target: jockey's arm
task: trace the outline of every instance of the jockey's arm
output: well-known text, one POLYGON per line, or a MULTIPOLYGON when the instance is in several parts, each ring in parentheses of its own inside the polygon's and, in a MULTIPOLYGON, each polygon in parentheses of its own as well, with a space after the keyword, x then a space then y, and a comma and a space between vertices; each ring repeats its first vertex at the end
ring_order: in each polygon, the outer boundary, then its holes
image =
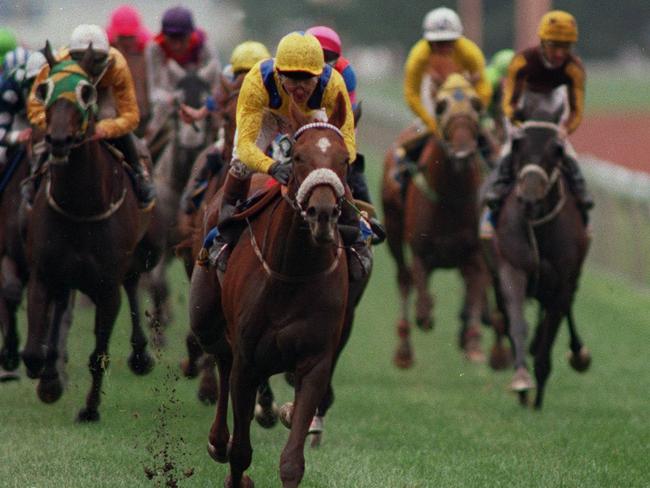
POLYGON ((568 134, 573 133, 581 123, 584 111, 585 83, 585 72, 582 66, 575 62, 569 62, 566 69, 566 73, 572 81, 568 87, 568 93, 569 103, 571 111, 566 125, 568 134))
POLYGON ((503 83, 502 106, 503 113, 508 120, 513 121, 517 104, 523 90, 523 86, 525 81, 525 69, 527 65, 525 57, 521 54, 517 54, 512 60, 509 66, 508 71, 503 83))
POLYGON ((245 78, 238 98, 236 119, 237 125, 237 134, 236 149, 239 159, 252 171, 267 173, 274 160, 266 155, 256 144, 259 135, 263 128, 262 126, 264 114, 267 109, 269 100, 261 80, 259 69, 252 69, 245 78))
POLYGON ((437 125, 433 117, 426 109, 423 104, 420 93, 423 76, 426 70, 429 59, 430 49, 426 40, 422 39, 414 45, 409 54, 405 65, 404 82, 404 93, 407 104, 411 109, 427 126, 433 133, 437 132, 437 125))
POLYGON ((461 66, 470 73, 472 77, 471 82, 485 110, 489 106, 492 96, 492 87, 487 77, 484 55, 478 46, 470 40, 463 37, 456 41, 457 50, 461 66))
POLYGON ((5 146, 11 145, 16 143, 15 138, 17 134, 11 130, 15 116, 21 108, 22 98, 19 85, 11 75, 4 80, 0 86, 0 145, 5 146))
POLYGON ((354 126, 354 116, 349 96, 346 96, 348 92, 344 81, 342 77, 337 71, 333 70, 331 77, 323 96, 323 105, 329 118, 336 106, 336 101, 339 93, 344 95, 346 115, 345 121, 343 125, 340 129, 343 135, 345 144, 350 156, 349 162, 352 163, 356 160, 356 146, 354 126))
POLYGON ((164 87, 164 78, 166 75, 165 58, 162 49, 154 42, 150 42, 145 49, 145 59, 146 65, 147 83, 149 94, 149 101, 152 106, 162 104, 166 104, 173 95, 169 90, 164 87))
POLYGON ((343 70, 341 74, 344 80, 345 84, 352 106, 355 106, 357 102, 356 97, 356 88, 357 84, 356 75, 352 67, 349 63, 343 70))
POLYGON ((100 82, 99 86, 110 86, 113 91, 113 95, 117 117, 113 118, 100 120, 97 124, 96 129, 105 137, 110 139, 120 137, 129 133, 136 129, 139 123, 140 117, 133 80, 125 58, 120 52, 112 47, 110 53, 114 61, 100 82))

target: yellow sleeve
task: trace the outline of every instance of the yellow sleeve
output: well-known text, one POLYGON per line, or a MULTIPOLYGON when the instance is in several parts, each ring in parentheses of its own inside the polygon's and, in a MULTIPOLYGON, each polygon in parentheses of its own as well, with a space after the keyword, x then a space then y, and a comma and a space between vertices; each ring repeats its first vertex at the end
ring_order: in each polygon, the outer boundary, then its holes
POLYGON ((48 78, 50 70, 49 64, 45 64, 40 71, 33 83, 28 97, 27 106, 27 116, 30 124, 42 130, 46 130, 46 118, 45 107, 35 96, 35 92, 37 87, 48 78))
POLYGON ((572 79, 572 83, 569 87, 569 100, 571 111, 567 125, 567 132, 570 134, 574 132, 581 123, 584 111, 585 83, 585 73, 583 68, 577 63, 572 62, 568 64, 566 71, 568 76, 572 79))
POLYGON ((423 105, 421 97, 421 87, 423 76, 426 70, 430 54, 430 47, 425 39, 422 39, 414 45, 409 54, 405 65, 404 80, 404 93, 407 104, 411 109, 433 132, 437 132, 437 125, 434 118, 429 113, 423 105))
POLYGON ((268 106, 268 95, 263 85, 259 62, 245 77, 238 97, 236 118, 237 128, 237 138, 236 149, 238 158, 250 169, 254 171, 267 173, 274 160, 266 155, 256 144, 262 125, 264 114, 268 106))
POLYGON ((323 106, 329 118, 336 105, 336 100, 340 92, 343 96, 345 103, 346 117, 343 125, 340 129, 344 137, 345 144, 350 156, 349 162, 352 163, 356 160, 356 146, 354 126, 354 117, 347 89, 344 81, 342 77, 336 70, 332 70, 332 74, 323 96, 323 106))
POLYGON ((480 48, 472 41, 464 37, 462 37, 456 41, 456 49, 458 50, 459 60, 464 70, 468 71, 473 81, 473 86, 477 93, 485 110, 489 106, 492 95, 492 87, 487 77, 486 70, 486 65, 484 56, 480 48))
POLYGON ((527 63, 525 57, 521 54, 517 54, 512 60, 509 66, 507 74, 504 80, 503 89, 502 108, 503 112, 507 119, 512 121, 516 105, 521 94, 523 80, 520 75, 521 70, 525 68, 527 63))
POLYGON ((139 123, 140 117, 133 80, 126 60, 122 54, 116 49, 110 48, 110 56, 114 61, 100 82, 100 86, 108 86, 112 87, 117 117, 109 119, 104 119, 98 122, 97 127, 101 129, 109 139, 119 137, 127 134, 136 129, 139 123))

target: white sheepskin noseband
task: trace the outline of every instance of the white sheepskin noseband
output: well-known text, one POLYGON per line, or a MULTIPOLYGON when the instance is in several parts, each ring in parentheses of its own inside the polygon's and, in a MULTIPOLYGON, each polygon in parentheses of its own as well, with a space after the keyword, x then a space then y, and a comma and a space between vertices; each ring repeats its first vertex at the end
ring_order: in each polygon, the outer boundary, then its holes
POLYGON ((296 201, 301 208, 315 186, 328 185, 333 189, 337 198, 342 198, 345 192, 343 184, 337 174, 332 170, 325 168, 319 168, 309 173, 298 189, 296 196, 296 201))

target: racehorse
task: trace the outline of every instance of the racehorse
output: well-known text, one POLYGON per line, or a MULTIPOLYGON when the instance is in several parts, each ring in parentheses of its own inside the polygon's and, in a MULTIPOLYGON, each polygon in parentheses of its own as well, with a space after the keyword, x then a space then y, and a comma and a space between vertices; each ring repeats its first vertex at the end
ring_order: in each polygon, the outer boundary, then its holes
MULTIPOLYGON (((223 129, 223 146, 218 148, 222 165, 221 169, 210 176, 199 210, 188 216, 181 209, 178 217, 180 233, 183 239, 176 247, 176 255, 180 257, 184 263, 187 276, 191 277, 198 254, 203 244, 205 214, 209 203, 222 185, 225 179, 232 155, 234 138, 236 127, 236 109, 239 92, 244 77, 240 76, 235 81, 231 82, 222 76, 220 80, 220 85, 215 98, 218 109, 215 116, 218 126, 223 129)), ((191 330, 186 337, 186 344, 188 352, 188 357, 182 361, 181 366, 184 376, 191 378, 201 375, 198 394, 199 400, 205 403, 215 403, 218 394, 218 390, 214 359, 208 354, 204 355, 203 350, 191 330)), ((192 168, 192 177, 187 182, 185 192, 190 192, 194 183, 194 178, 204 166, 207 152, 214 149, 210 146, 200 154, 192 168)))
MULTIPOLYGON (((433 327, 432 309, 433 301, 428 289, 429 276, 435 268, 459 268, 465 284, 465 298, 461 317, 460 344, 468 360, 480 362, 484 359, 480 344, 482 314, 486 305, 486 293, 490 277, 482 255, 478 233, 478 191, 481 180, 480 157, 478 153, 478 141, 480 102, 470 84, 459 73, 449 75, 436 94, 435 108, 442 139, 430 136, 425 144, 404 195, 396 177, 397 169, 394 157, 394 149, 389 150, 385 160, 382 193, 389 249, 397 264, 401 304, 401 316, 397 326, 399 341, 393 362, 400 368, 410 368, 414 359, 410 340, 409 297, 413 285, 417 290, 416 324, 425 331, 433 327), (412 264, 408 266, 404 251, 404 242, 408 243, 412 253, 412 264)), ((497 342, 492 356, 504 357, 500 335, 497 333, 497 342)), ((490 363, 495 367, 503 367, 500 362, 494 360, 490 363)))
POLYGON ((29 377, 40 379, 37 389, 38 397, 48 404, 61 397, 63 388, 56 362, 59 352, 57 344, 62 316, 72 289, 79 289, 96 304, 95 329, 96 344, 89 361, 92 383, 85 406, 77 415, 77 421, 97 421, 103 375, 109 361, 108 348, 110 335, 120 307, 120 286, 124 286, 129 299, 132 315, 131 355, 128 364, 135 374, 147 374, 153 366, 153 361, 146 349, 147 341, 140 324, 137 289, 140 274, 155 265, 161 254, 162 232, 156 233, 151 212, 140 210, 128 175, 114 149, 94 138, 96 91, 87 74, 94 58, 91 45, 78 65, 75 61, 56 62, 48 42, 45 52, 51 71, 47 81, 36 87, 36 95, 46 106, 46 140, 51 148, 50 158, 46 164, 43 179, 28 218, 26 252, 30 274, 28 284, 28 339, 22 355, 29 377))
POLYGON ((304 473, 304 445, 309 426, 318 405, 325 396, 345 318, 348 294, 347 253, 342 252, 337 224, 345 191, 344 184, 349 156, 339 130, 345 120, 345 100, 339 95, 337 106, 326 123, 311 123, 293 107, 292 114, 297 129, 292 155, 293 175, 286 194, 273 200, 252 220, 247 221, 244 234, 230 256, 228 268, 218 284, 214 272, 197 266, 192 277, 190 300, 190 317, 192 328, 206 351, 215 354, 219 370, 220 391, 215 420, 210 431, 208 448, 212 457, 219 462, 230 462, 230 472, 225 486, 253 486, 252 480, 244 472, 250 466, 252 455, 249 430, 253 416, 258 386, 270 376, 285 371, 295 371, 295 402, 284 409, 286 421, 292 428, 280 462, 280 476, 284 487, 297 487, 304 473), (227 404, 231 394, 234 413, 234 430, 231 441, 227 424, 227 404), (209 281, 220 290, 216 300, 205 302, 205 281, 209 281))
POLYGON ((498 284, 496 288, 508 318, 509 333, 513 345, 515 373, 510 388, 518 393, 521 404, 527 404, 527 392, 534 387, 526 362, 527 324, 523 310, 526 297, 536 298, 540 307, 538 324, 529 351, 534 357, 534 367, 537 389, 534 405, 539 409, 542 405, 545 386, 551 370, 551 349, 562 319, 568 318, 571 340, 570 365, 579 372, 589 368, 591 356, 577 334, 571 310, 581 270, 589 245, 589 239, 574 197, 569 190, 561 169, 565 146, 558 136, 559 127, 555 124, 563 107, 556 113, 545 111, 536 106, 536 110, 512 137, 512 157, 517 176, 515 184, 498 215, 495 237, 492 241, 498 284))
POLYGON ((170 73, 171 82, 176 88, 174 95, 175 103, 168 105, 158 104, 154 108, 148 131, 148 144, 151 151, 160 154, 155 160, 154 180, 156 184, 159 208, 167 227, 164 257, 147 277, 147 285, 153 300, 153 310, 151 314, 151 324, 154 329, 154 342, 161 345, 165 342, 162 327, 167 325, 171 317, 170 305, 168 301, 169 288, 165 270, 173 257, 173 247, 181 241, 177 218, 181 194, 188 180, 194 162, 213 136, 210 119, 188 125, 181 122, 178 115, 178 109, 181 102, 195 108, 203 106, 214 82, 212 78, 213 68, 211 64, 197 71, 183 69, 176 62, 169 62, 168 66, 170 73))

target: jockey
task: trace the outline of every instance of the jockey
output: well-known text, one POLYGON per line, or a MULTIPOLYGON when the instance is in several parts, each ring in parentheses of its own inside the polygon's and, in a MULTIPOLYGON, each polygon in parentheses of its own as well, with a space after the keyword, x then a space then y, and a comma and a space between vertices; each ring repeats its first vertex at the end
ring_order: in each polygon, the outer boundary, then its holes
MULTIPOLYGON (((89 46, 92 45, 95 58, 89 77, 98 88, 98 96, 100 100, 105 99, 111 91, 114 102, 115 117, 101 119, 96 125, 93 137, 97 139, 107 139, 123 153, 126 161, 132 168, 135 174, 135 192, 141 208, 148 209, 153 205, 155 198, 155 190, 147 168, 138 152, 135 137, 132 132, 138 125, 139 115, 132 78, 124 57, 117 49, 110 47, 106 32, 97 25, 82 24, 75 28, 72 34, 69 46, 58 53, 57 59, 61 61, 71 59, 80 62, 89 46)), ((43 130, 47 127, 45 108, 35 95, 35 88, 49 77, 50 65, 45 65, 39 73, 30 93, 28 104, 28 115, 31 125, 43 130)), ((33 200, 35 189, 32 185, 24 187, 24 195, 30 204, 33 200)), ((41 157, 37 154, 36 169, 43 162, 41 157)))
MULTIPOLYGON (((568 99, 570 111, 568 118, 560 127, 560 135, 565 141, 564 172, 571 190, 576 197, 585 222, 587 222, 587 211, 593 207, 593 202, 587 193, 584 179, 579 168, 574 150, 566 139, 566 135, 574 132, 580 124, 583 116, 585 71, 581 61, 571 50, 578 38, 577 23, 572 15, 563 11, 555 10, 547 13, 542 17, 539 27, 540 44, 526 49, 515 56, 509 66, 507 78, 505 82, 502 108, 507 118, 514 124, 519 123, 517 109, 522 93, 527 90, 534 92, 549 93, 559 86, 565 85, 568 90, 568 99)), ((508 151, 502 158, 496 170, 496 176, 486 195, 486 202, 494 213, 498 211, 515 178, 511 155, 508 151)))
POLYGON ((216 79, 220 69, 219 63, 206 42, 207 38, 204 31, 195 27, 192 12, 184 7, 179 6, 168 9, 163 15, 161 31, 146 48, 147 76, 149 91, 150 102, 154 108, 158 106, 169 106, 174 104, 175 100, 174 89, 169 79, 169 63, 174 62, 184 70, 193 69, 204 69, 209 65, 210 79, 216 79))
MULTIPOLYGON (((15 36, 12 31, 6 28, 0 28, 0 65, 4 70, 4 62, 6 54, 16 49, 17 47, 17 41, 15 36)), ((1 71, 0 75, 2 75, 1 71)))
MULTIPOLYGON (((246 75, 239 96, 237 108, 237 131, 235 137, 235 148, 229 171, 224 186, 223 197, 219 214, 219 235, 217 245, 223 246, 218 265, 223 270, 231 247, 238 238, 237 226, 227 225, 236 211, 237 202, 246 199, 253 171, 267 173, 283 185, 287 184, 291 175, 291 165, 271 158, 265 152, 277 135, 291 131, 289 122, 291 102, 307 115, 329 115, 334 108, 339 94, 347 95, 344 80, 338 72, 325 63, 322 49, 314 35, 298 32, 292 32, 282 38, 278 45, 275 58, 264 60, 256 64, 246 75)), ((356 158, 356 148, 353 116, 348 95, 344 97, 347 113, 345 122, 341 130, 352 163, 356 158)), ((370 252, 365 242, 358 246, 356 241, 354 251, 363 257, 364 262, 350 258, 350 273, 354 279, 361 276, 370 260, 370 252), (362 265, 364 269, 358 269, 357 263, 362 265)), ((355 240, 358 234, 358 217, 349 205, 344 205, 341 220, 342 225, 354 225, 355 240)))
MULTIPOLYGON (((189 215, 194 214, 200 205, 210 177, 219 172, 223 164, 222 151, 224 143, 222 133, 215 142, 212 149, 206 156, 206 162, 194 179, 193 184, 186 193, 182 196, 181 205, 184 212, 189 215)), ((245 41, 235 47, 231 55, 230 64, 225 67, 222 74, 228 78, 230 82, 234 82, 247 74, 257 62, 272 57, 264 44, 256 41, 245 41)), ((190 123, 204 118, 218 109, 214 97, 209 97, 204 106, 199 109, 195 109, 184 104, 180 108, 180 116, 185 123, 190 123)))
POLYGON ((32 131, 26 116, 26 102, 34 80, 46 62, 44 55, 37 51, 28 53, 26 62, 16 67, 8 73, 0 86, 0 174, 7 162, 7 154, 10 147, 19 144, 25 144, 30 140, 32 131), (17 117, 20 122, 16 128, 12 127, 17 117))
POLYGON ((493 55, 486 69, 486 74, 492 88, 492 95, 490 103, 487 109, 487 112, 491 119, 503 117, 501 108, 503 91, 502 86, 508 71, 508 67, 515 54, 512 49, 502 49, 493 55))
POLYGON ((426 108, 422 98, 422 83, 425 74, 430 67, 436 68, 439 63, 441 68, 452 65, 469 79, 484 107, 488 107, 492 92, 485 70, 485 61, 482 51, 474 42, 463 36, 463 27, 457 13, 445 6, 430 11, 425 17, 423 23, 423 38, 413 46, 408 56, 405 66, 404 93, 407 104, 418 118, 415 134, 403 142, 396 152, 397 164, 409 163, 407 148, 422 145, 428 136, 432 134, 439 138, 440 134, 433 114, 426 108))

